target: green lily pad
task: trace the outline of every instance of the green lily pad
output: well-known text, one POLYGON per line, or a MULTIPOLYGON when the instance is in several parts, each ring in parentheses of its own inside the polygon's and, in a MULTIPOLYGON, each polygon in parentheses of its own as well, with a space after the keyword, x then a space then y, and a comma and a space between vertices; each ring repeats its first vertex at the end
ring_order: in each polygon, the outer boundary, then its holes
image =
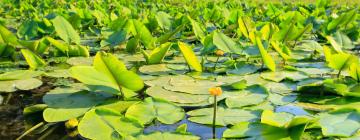
POLYGON ((186 134, 175 133, 165 132, 156 132, 149 134, 145 135, 141 135, 133 139, 136 140, 171 140, 200 140, 200 137, 192 135, 186 134))
POLYGON ((261 119, 261 123, 266 124, 271 126, 280 127, 285 127, 291 122, 294 115, 293 115, 289 113, 284 112, 274 113, 273 111, 269 110, 265 110, 262 112, 261 119))
POLYGON ((348 137, 356 133, 360 128, 360 113, 355 111, 346 111, 344 112, 337 112, 323 113, 319 115, 319 121, 323 135, 327 136, 331 136, 348 137))
MULTIPOLYGON (((232 109, 228 108, 218 107, 216 121, 216 125, 223 126, 224 126, 232 124, 236 124, 240 122, 242 122, 255 121, 259 119, 260 113, 257 111, 248 111, 240 109, 232 109)), ((201 109, 193 110, 186 113, 190 116, 188 119, 189 120, 197 123, 210 125, 212 124, 213 114, 213 108, 203 108, 201 109)))
POLYGON ((147 124, 151 123, 154 119, 156 119, 163 123, 168 124, 172 124, 177 122, 184 118, 185 114, 183 109, 167 101, 158 99, 151 98, 147 98, 143 101, 145 102, 140 102, 129 107, 127 111, 125 116, 139 121, 139 122, 143 124, 147 124))
POLYGON ((268 110, 265 114, 263 112, 261 123, 255 122, 243 122, 236 124, 232 127, 224 131, 223 136, 225 138, 240 138, 261 139, 268 140, 277 139, 284 139, 299 140, 304 132, 306 125, 312 120, 308 117, 296 117, 290 120, 287 115, 277 113, 275 114, 268 110))
POLYGON ((285 105, 293 102, 296 101, 297 97, 298 96, 293 94, 287 95, 282 95, 273 93, 269 95, 269 98, 270 102, 271 102, 276 105, 285 105))
POLYGON ((16 70, 14 71, 8 72, 0 74, 0 81, 12 80, 27 79, 37 77, 43 74, 45 72, 40 71, 24 70, 16 70))
POLYGON ((167 75, 165 76, 161 76, 155 79, 151 80, 145 81, 145 84, 150 86, 154 86, 159 85, 157 86, 162 86, 166 84, 169 84, 170 80, 171 81, 177 80, 176 81, 185 83, 188 82, 195 82, 195 79, 191 77, 183 75, 167 75))
POLYGON ((328 68, 298 68, 298 70, 305 73, 309 75, 320 75, 329 73, 331 70, 328 68))
POLYGON ((278 83, 274 82, 270 82, 265 85, 265 87, 272 93, 283 94, 287 94, 293 92, 295 89, 296 91, 296 83, 288 82, 284 82, 278 83))
POLYGON ((70 77, 70 73, 69 73, 68 69, 57 69, 59 70, 55 70, 50 72, 46 72, 45 75, 50 77, 59 78, 66 78, 70 77))
POLYGON ((55 122, 64 121, 81 116, 84 114, 103 99, 104 98, 100 96, 80 89, 68 88, 57 88, 47 93, 43 98, 43 100, 47 106, 49 107, 44 110, 43 115, 45 121, 50 122, 55 122))
POLYGON ((145 65, 140 67, 139 70, 142 73, 152 75, 160 75, 177 74, 182 74, 182 72, 180 71, 176 71, 168 68, 166 64, 155 64, 151 65, 145 65))
POLYGON ((254 65, 246 64, 246 65, 239 67, 235 69, 228 70, 227 73, 227 74, 242 75, 250 74, 255 72, 260 68, 254 65))
POLYGON ((28 78, 30 79, 13 80, 4 81, 0 81, 0 91, 3 92, 13 92, 19 90, 30 90, 38 87, 42 85, 43 84, 42 81, 35 78, 28 78))
POLYGON ((175 103, 186 104, 193 104, 203 102, 207 102, 209 95, 193 94, 184 93, 180 92, 176 92, 167 90, 159 86, 154 86, 152 87, 151 87, 146 90, 146 94, 147 94, 155 98, 161 98, 175 103))
POLYGON ((262 72, 260 76, 264 79, 269 80, 276 82, 279 82, 286 78, 286 77, 284 72, 264 72, 263 74, 262 72))
POLYGON ((255 105, 264 102, 268 96, 269 93, 268 92, 265 87, 263 87, 258 85, 254 85, 249 87, 244 90, 236 91, 232 91, 235 92, 234 96, 233 96, 226 98, 226 105, 231 108, 238 108, 246 106, 255 105))
POLYGON ((110 110, 102 109, 92 109, 84 115, 79 124, 78 129, 80 135, 84 137, 89 139, 100 140, 109 140, 120 139, 128 136, 140 134, 143 130, 143 126, 137 122, 133 120, 124 117, 118 112, 110 110))
POLYGON ((247 138, 259 140, 271 140, 287 138, 289 139, 287 130, 283 128, 280 128, 264 124, 259 123, 241 122, 228 129, 224 131, 223 136, 225 138, 247 138))
POLYGON ((70 58, 65 62, 73 66, 91 66, 93 63, 94 57, 72 57, 70 58))
POLYGON ((162 87, 164 87, 164 89, 172 91, 181 92, 192 94, 209 94, 207 90, 211 87, 220 86, 222 83, 214 81, 206 80, 197 80, 192 82, 190 81, 180 81, 176 79, 169 81, 169 84, 166 84, 162 87))
POLYGON ((275 108, 271 102, 269 101, 265 101, 261 103, 256 105, 242 107, 242 109, 249 110, 255 110, 253 111, 260 110, 274 110, 275 108))

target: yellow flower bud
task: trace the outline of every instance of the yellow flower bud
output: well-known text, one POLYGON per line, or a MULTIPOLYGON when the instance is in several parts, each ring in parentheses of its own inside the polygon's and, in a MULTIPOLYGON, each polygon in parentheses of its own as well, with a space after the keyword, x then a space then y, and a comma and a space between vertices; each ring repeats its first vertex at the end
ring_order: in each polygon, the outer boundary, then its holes
POLYGON ((68 136, 71 137, 75 137, 79 134, 78 130, 73 130, 75 131, 68 132, 68 136))
POLYGON ((75 118, 71 119, 69 119, 65 124, 66 128, 71 129, 76 127, 77 125, 78 127, 78 120, 75 118))
POLYGON ((215 53, 217 56, 223 56, 224 55, 224 51, 220 50, 216 50, 215 53))
POLYGON ((222 94, 222 90, 221 87, 213 87, 209 89, 209 93, 214 96, 220 96, 222 94))

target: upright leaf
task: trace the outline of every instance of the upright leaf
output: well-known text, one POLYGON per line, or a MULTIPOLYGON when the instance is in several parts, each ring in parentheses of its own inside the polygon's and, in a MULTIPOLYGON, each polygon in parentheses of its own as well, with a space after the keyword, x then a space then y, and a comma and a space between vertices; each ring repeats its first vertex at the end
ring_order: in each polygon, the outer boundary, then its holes
POLYGON ((358 59, 357 56, 352 55, 347 53, 337 53, 339 54, 335 54, 331 55, 330 59, 329 60, 328 66, 333 69, 341 71, 350 67, 350 65, 354 63, 356 64, 358 63, 358 59))
POLYGON ((156 38, 153 37, 151 33, 147 28, 142 22, 137 20, 133 20, 133 24, 135 29, 136 30, 132 32, 134 36, 135 35, 140 34, 138 35, 139 37, 142 44, 143 42, 143 44, 147 49, 151 49, 155 47, 155 44, 156 38))
POLYGON ((360 81, 360 65, 358 64, 354 63, 350 65, 349 70, 349 75, 359 83, 360 81))
POLYGON ((239 27, 240 30, 243 35, 247 38, 249 38, 249 33, 255 30, 255 25, 250 17, 246 16, 241 16, 243 17, 240 17, 238 21, 239 27))
POLYGON ((0 35, 1 35, 0 39, 0 43, 3 43, 13 45, 18 45, 18 40, 15 35, 4 26, 0 24, 0 35))
POLYGON ((179 48, 183 55, 186 61, 189 65, 190 66, 196 70, 194 71, 198 71, 200 72, 202 71, 202 67, 198 59, 193 51, 191 47, 186 44, 182 42, 178 42, 178 44, 179 48))
POLYGON ((17 32, 17 35, 21 38, 23 38, 27 40, 33 38, 37 36, 38 32, 38 25, 36 21, 32 20, 27 20, 23 22, 20 26, 17 32))
POLYGON ((256 42, 259 50, 262 57, 263 62, 271 71, 275 71, 276 70, 276 66, 275 62, 271 56, 271 55, 268 54, 264 47, 260 37, 258 36, 256 36, 256 42))
POLYGON ((352 42, 350 38, 346 35, 340 32, 336 32, 333 36, 328 36, 326 37, 328 41, 329 41, 332 46, 334 46, 335 49, 340 50, 339 48, 349 49, 353 49, 355 47, 352 42))
POLYGON ((356 19, 357 9, 352 9, 354 10, 348 11, 348 12, 341 15, 337 18, 331 21, 327 26, 327 30, 329 30, 330 31, 335 29, 339 27, 340 26, 346 26, 351 22, 356 19))
POLYGON ((61 16, 57 15, 52 21, 53 24, 56 32, 58 36, 68 44, 74 43, 79 45, 80 43, 80 37, 73 27, 72 26, 66 19, 61 16))
POLYGON ((160 27, 165 30, 170 30, 172 22, 171 19, 172 17, 168 14, 162 11, 158 12, 157 12, 156 16, 156 20, 157 20, 160 27))
POLYGON ((288 61, 286 60, 291 59, 291 56, 287 55, 289 54, 284 53, 282 49, 280 47, 280 43, 277 41, 271 41, 271 45, 274 49, 284 60, 284 61, 288 61))
POLYGON ((40 67, 42 67, 46 65, 45 61, 39 56, 31 51, 27 49, 21 49, 22 54, 24 57, 26 61, 30 67, 32 69, 36 69, 40 67))
POLYGON ((213 38, 213 44, 216 45, 217 48, 224 51, 224 52, 228 52, 240 54, 242 53, 242 49, 238 44, 237 46, 236 42, 231 39, 231 38, 220 32, 214 31, 213 38))
POLYGON ((121 91, 122 88, 126 88, 134 91, 138 91, 143 88, 144 84, 141 78, 135 73, 127 70, 125 64, 119 60, 114 55, 103 52, 98 52, 95 57, 92 68, 91 66, 75 66, 70 69, 70 74, 76 79, 88 85, 90 85, 94 88, 107 91, 111 93, 116 94, 121 91))
POLYGON ((156 42, 160 44, 162 44, 168 41, 169 41, 169 39, 182 30, 185 26, 184 24, 179 26, 176 28, 176 29, 161 36, 157 38, 156 42))
POLYGON ((150 54, 147 54, 147 52, 143 50, 142 52, 148 64, 156 64, 161 63, 161 62, 164 58, 166 54, 170 48, 172 44, 168 42, 168 43, 163 44, 159 47, 155 48, 150 54))
POLYGON ((192 19, 190 19, 192 18, 188 16, 189 21, 190 20, 192 27, 192 29, 194 33, 198 40, 200 40, 200 41, 204 39, 206 35, 204 29, 200 26, 198 22, 192 19))

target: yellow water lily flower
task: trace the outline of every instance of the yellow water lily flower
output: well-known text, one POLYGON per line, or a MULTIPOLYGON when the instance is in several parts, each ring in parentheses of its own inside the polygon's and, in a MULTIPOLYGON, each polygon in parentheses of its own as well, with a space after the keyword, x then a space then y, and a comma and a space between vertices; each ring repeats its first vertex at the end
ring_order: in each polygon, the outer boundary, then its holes
POLYGON ((69 119, 65 124, 66 128, 71 129, 72 128, 74 128, 79 125, 77 124, 79 123, 77 119, 75 118, 71 119, 69 119))
POLYGON ((220 96, 222 94, 222 90, 221 87, 213 87, 209 89, 209 93, 214 96, 220 96))

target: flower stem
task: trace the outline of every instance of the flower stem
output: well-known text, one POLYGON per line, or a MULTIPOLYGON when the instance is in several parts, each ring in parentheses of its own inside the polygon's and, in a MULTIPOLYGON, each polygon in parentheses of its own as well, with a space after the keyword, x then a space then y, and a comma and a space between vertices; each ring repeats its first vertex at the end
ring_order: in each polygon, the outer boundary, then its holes
POLYGON ((339 78, 341 74, 341 70, 339 70, 339 72, 337 74, 337 78, 339 78))
POLYGON ((215 130, 216 124, 216 119, 217 105, 217 96, 214 96, 214 102, 213 106, 214 104, 213 109, 214 109, 213 112, 214 110, 213 115, 213 127, 212 125, 213 139, 217 138, 216 137, 216 128, 215 130))
POLYGON ((214 72, 215 70, 217 65, 220 57, 217 57, 214 67, 214 72))

